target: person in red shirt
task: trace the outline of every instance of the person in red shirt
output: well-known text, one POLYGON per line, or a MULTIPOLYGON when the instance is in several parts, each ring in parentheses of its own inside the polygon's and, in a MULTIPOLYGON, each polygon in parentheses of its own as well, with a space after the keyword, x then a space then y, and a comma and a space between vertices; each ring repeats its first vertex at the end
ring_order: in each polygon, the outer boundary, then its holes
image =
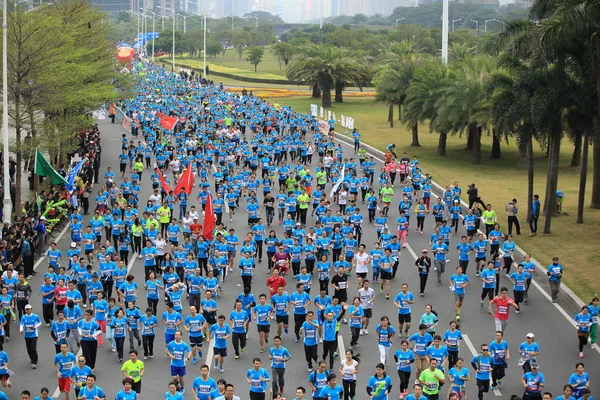
POLYGON ((281 287, 280 286, 285 288, 286 284, 286 279, 281 276, 280 276, 278 268, 274 268, 273 271, 273 275, 267 279, 266 284, 267 287, 269 287, 270 295, 270 297, 272 297, 276 294, 277 294, 278 287, 281 287))
POLYGON ((519 311, 519 307, 513 299, 508 296, 508 290, 506 287, 502 287, 500 291, 500 296, 497 296, 490 301, 489 308, 489 313, 493 315, 495 319, 496 331, 504 332, 508 322, 510 306, 519 311), (496 309, 493 313, 492 307, 494 305, 496 305, 496 309))
POLYGON ((192 222, 194 223, 190 224, 190 230, 192 234, 192 242, 194 246, 195 246, 200 235, 202 235, 203 229, 202 225, 198 221, 198 217, 194 217, 192 222))
POLYGON ((289 271, 290 258, 289 254, 285 253, 283 246, 278 246, 278 252, 273 255, 272 259, 273 265, 279 269, 282 276, 285 276, 289 271))

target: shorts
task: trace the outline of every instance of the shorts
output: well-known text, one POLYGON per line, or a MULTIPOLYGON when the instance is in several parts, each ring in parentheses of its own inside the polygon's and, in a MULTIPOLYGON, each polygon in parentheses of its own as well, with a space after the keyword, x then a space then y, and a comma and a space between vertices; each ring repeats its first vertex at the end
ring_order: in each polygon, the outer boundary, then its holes
POLYGON ((455 303, 456 302, 460 302, 462 303, 464 299, 464 294, 454 294, 455 303))
POLYGON ((362 278, 360 279, 365 279, 367 275, 367 273, 366 272, 362 272, 358 273, 357 271, 356 276, 362 278))
POLYGON ((186 375, 186 370, 185 366, 181 367, 171 365, 170 370, 171 368, 171 375, 172 377, 179 376, 181 377, 186 375))
POLYGON ((259 333, 262 332, 269 333, 270 331, 270 324, 265 325, 261 325, 257 324, 257 330, 259 333))
POLYGON ((485 393, 489 392, 490 381, 489 380, 485 380, 477 379, 477 385, 480 392, 484 392, 485 393))
POLYGON ((175 334, 173 333, 174 334, 165 333, 165 343, 168 344, 173 341, 175 340, 175 334))
POLYGON ((217 356, 223 357, 223 358, 227 356, 227 348, 214 348, 214 355, 217 356))
POLYGON ((468 262, 470 261, 467 260, 459 260, 459 265, 463 270, 464 272, 464 269, 468 266, 468 262))
POLYGON ((399 324, 410 323, 411 321, 411 315, 410 313, 408 314, 398 314, 398 322, 399 324))
POLYGON ((4 382, 8 380, 10 377, 11 376, 7 373, 8 374, 0 374, 0 381, 4 382))
POLYGON ((204 338, 203 337, 202 335, 194 337, 192 336, 189 337, 189 343, 190 347, 202 347, 204 338))
POLYGON ((474 230, 467 230, 467 236, 469 237, 473 237, 475 235, 476 231, 477 230, 472 229, 474 230))
POLYGON ((176 246, 178 246, 178 242, 179 241, 170 239, 169 241, 171 245, 176 246))
POLYGON ((392 273, 390 272, 381 271, 380 276, 381 279, 384 280, 391 280, 392 278, 392 273))
POLYGON ((368 319, 371 318, 372 318, 372 309, 365 309, 363 310, 364 314, 364 317, 368 319))
POLYGON ((231 258, 235 258, 236 256, 236 250, 229 250, 228 253, 228 257, 231 258))
POLYGON ((85 255, 87 255, 91 254, 95 251, 93 249, 87 249, 84 251, 85 255))
POLYGON ((283 323, 284 325, 288 325, 289 321, 289 316, 282 316, 278 315, 277 314, 276 319, 277 324, 283 323))
POLYGON ((209 325, 213 325, 218 322, 216 322, 216 314, 215 312, 211 312, 211 313, 206 312, 202 314, 204 315, 203 316, 206 320, 209 325))
POLYGON ((477 257, 476 259, 475 257, 475 262, 477 263, 484 262, 486 261, 486 257, 480 257, 482 258, 477 257))
POLYGON ((254 224, 258 223, 259 218, 248 218, 248 224, 254 224))
POLYGON ((127 164, 121 163, 120 166, 120 172, 125 172, 126 170, 126 168, 127 164))
MULTIPOLYGON (((64 378, 60 377, 62 378, 58 378, 58 383, 59 391, 62 393, 69 393, 71 388, 71 379, 69 378, 64 378)), ((9 376, 7 375, 6 375, 7 377, 9 376)))

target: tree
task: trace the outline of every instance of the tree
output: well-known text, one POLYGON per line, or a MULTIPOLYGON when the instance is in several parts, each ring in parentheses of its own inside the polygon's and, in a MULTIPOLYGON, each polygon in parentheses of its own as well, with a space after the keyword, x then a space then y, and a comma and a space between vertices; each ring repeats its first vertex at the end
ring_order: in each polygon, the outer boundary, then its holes
POLYGON ((238 53, 240 62, 242 60, 242 56, 244 51, 248 45, 248 32, 238 30, 233 32, 231 41, 232 47, 234 47, 238 53))
POLYGON ((271 46, 271 49, 277 58, 281 69, 283 63, 287 69, 289 62, 296 52, 298 50, 291 43, 279 42, 271 46))
POLYGON ((254 46, 247 49, 247 51, 248 55, 246 60, 251 63, 254 67, 254 71, 257 72, 257 66, 262 60, 263 54, 264 56, 264 49, 258 46, 254 46))
POLYGON ((207 50, 206 48, 207 55, 214 58, 215 57, 222 51, 223 47, 223 46, 220 40, 219 40, 215 37, 211 35, 207 37, 207 50))

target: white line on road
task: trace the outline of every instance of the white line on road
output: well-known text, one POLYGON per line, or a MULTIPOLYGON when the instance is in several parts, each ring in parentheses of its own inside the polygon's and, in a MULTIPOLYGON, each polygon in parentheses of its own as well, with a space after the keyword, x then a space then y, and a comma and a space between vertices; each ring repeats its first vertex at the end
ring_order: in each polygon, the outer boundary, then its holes
MULTIPOLYGON (((475 347, 469 338, 467 334, 463 334, 463 340, 469 349, 473 356, 474 357, 478 355, 479 354, 476 349, 475 347)), ((503 395, 502 394, 498 388, 492 390, 495 396, 497 397, 501 397, 503 395)))
POLYGON ((346 350, 345 348, 343 336, 340 334, 337 339, 338 343, 338 352, 340 361, 345 359, 346 350))
POLYGON ((208 348, 206 356, 206 360, 205 364, 208 365, 209 370, 209 374, 212 369, 213 365, 214 351, 214 341, 209 338, 208 344, 208 348))
POLYGON ((418 258, 416 254, 410 245, 407 242, 406 247, 406 248, 415 260, 419 259, 418 258))

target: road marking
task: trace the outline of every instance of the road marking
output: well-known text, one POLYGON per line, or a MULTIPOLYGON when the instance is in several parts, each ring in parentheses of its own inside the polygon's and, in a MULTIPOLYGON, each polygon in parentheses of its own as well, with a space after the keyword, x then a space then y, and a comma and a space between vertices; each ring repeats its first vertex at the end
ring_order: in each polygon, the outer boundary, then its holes
MULTIPOLYGON (((473 356, 474 357, 478 355, 479 354, 476 349, 475 347, 469 338, 467 334, 463 334, 463 340, 469 349, 473 356)), ((497 397, 501 397, 503 395, 497 387, 495 390, 492 390, 495 396, 497 397)))
POLYGON ((127 267, 128 274, 130 272, 136 259, 136 257, 135 252, 127 267))
MULTIPOLYGON (((551 303, 569 322, 572 326, 577 327, 572 317, 557 303, 551 303)), ((550 301, 551 301, 551 297, 533 278, 532 282, 535 287, 539 290, 544 297, 550 301)), ((334 139, 343 144, 353 149, 353 144, 348 143, 344 140, 339 139, 337 136, 342 136, 338 133, 334 139)), ((600 345, 595 344, 591 347, 599 353, 600 353, 600 345)), ((438 184, 432 181, 432 185, 438 186, 439 190, 444 190, 444 188, 438 184)), ((373 150, 369 153, 379 152, 380 151, 368 145, 366 145, 373 150)), ((380 158, 374 155, 374 159, 375 159, 384 164, 384 161, 380 158)), ((461 199, 461 205, 468 208, 468 204, 461 199)), ((432 190, 431 195, 436 198, 439 198, 432 190)), ((516 269, 517 265, 514 261, 511 265, 516 269)), ((500 248, 499 252, 502 256, 504 253, 500 248)), ((458 216, 462 219, 465 217, 462 214, 458 216)), ((407 242, 407 248, 411 251, 410 247, 407 242)), ((413 250, 413 257, 417 258, 413 250)), ((480 229, 477 233, 483 233, 480 229)))
MULTIPOLYGON (((46 257, 47 252, 47 248, 46 250, 43 254, 37 261, 34 266, 34 272, 46 257)), ((55 242, 58 243, 62 238, 68 229, 69 227, 68 223, 59 234, 56 239, 55 242)))
POLYGON ((214 359, 213 361, 214 355, 214 341, 209 338, 207 354, 206 355, 206 360, 205 364, 208 366, 209 370, 209 374, 212 369, 214 364, 214 359))
POLYGON ((416 254, 410 245, 407 242, 406 247, 406 248, 415 260, 419 259, 418 258, 416 254))
POLYGON ((338 335, 337 339, 338 345, 338 352, 339 358, 340 360, 344 360, 345 358, 346 351, 344 343, 343 336, 342 335, 338 335))

